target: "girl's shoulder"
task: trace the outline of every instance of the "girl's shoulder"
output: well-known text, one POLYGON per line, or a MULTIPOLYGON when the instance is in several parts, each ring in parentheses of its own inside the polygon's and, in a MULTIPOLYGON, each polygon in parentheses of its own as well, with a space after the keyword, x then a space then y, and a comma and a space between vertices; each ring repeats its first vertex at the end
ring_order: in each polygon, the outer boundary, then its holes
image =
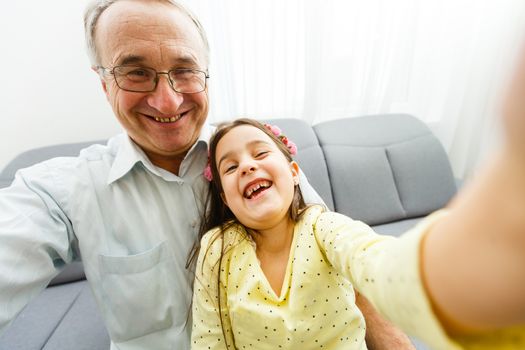
POLYGON ((201 249, 205 249, 214 252, 226 251, 230 250, 244 240, 249 239, 248 234, 243 226, 237 223, 232 222, 225 225, 215 227, 204 234, 201 240, 201 249))
POLYGON ((318 218, 318 217, 329 210, 324 206, 319 204, 313 204, 315 205, 310 205, 305 208, 300 215, 300 219, 299 219, 298 223, 311 222, 315 222, 318 218))
POLYGON ((364 231, 368 232, 372 231, 370 227, 364 223, 353 219, 345 215, 336 212, 330 211, 323 206, 317 205, 313 205, 305 210, 298 224, 302 225, 301 229, 311 230, 315 236, 322 236, 330 233, 334 233, 342 231, 364 231))
POLYGON ((352 222, 353 220, 345 215, 341 214, 328 210, 325 206, 319 205, 312 205, 305 209, 306 210, 302 213, 300 221, 297 223, 301 224, 315 227, 329 225, 345 223, 352 222))

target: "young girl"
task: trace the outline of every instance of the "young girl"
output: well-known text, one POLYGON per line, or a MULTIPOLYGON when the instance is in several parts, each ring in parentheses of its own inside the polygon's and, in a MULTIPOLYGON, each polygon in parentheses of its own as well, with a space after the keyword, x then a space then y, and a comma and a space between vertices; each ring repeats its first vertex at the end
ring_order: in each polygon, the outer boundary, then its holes
MULTIPOLYGON (((210 205, 204 228, 211 229, 203 236, 197 263, 194 289, 192 349, 366 349, 364 318, 355 304, 354 288, 367 297, 381 313, 408 332, 420 338, 436 349, 525 349, 525 305, 525 147, 523 143, 525 106, 520 103, 509 103, 507 126, 509 131, 508 147, 480 177, 454 200, 447 210, 435 213, 400 238, 377 235, 365 224, 317 206, 305 207, 298 185, 298 165, 292 159, 285 137, 276 137, 270 129, 253 120, 242 119, 220 126, 210 142, 211 192, 210 205)), ((525 70, 516 88, 525 94, 525 70)))

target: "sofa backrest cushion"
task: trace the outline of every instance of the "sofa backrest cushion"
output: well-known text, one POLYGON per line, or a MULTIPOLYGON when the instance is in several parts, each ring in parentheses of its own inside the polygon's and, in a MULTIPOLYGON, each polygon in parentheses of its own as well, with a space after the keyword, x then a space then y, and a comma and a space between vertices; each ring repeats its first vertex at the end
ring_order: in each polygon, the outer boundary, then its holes
POLYGON ((77 156, 81 149, 85 148, 95 143, 105 144, 107 141, 95 141, 75 143, 60 144, 49 146, 41 147, 29 150, 18 155, 5 166, 0 173, 0 188, 9 186, 13 181, 16 171, 23 168, 28 167, 35 164, 55 157, 64 156, 77 156))
POLYGON ((331 185, 335 210, 372 225, 376 225, 425 215, 444 206, 456 192, 455 183, 448 158, 441 144, 425 124, 412 116, 403 114, 390 114, 341 119, 321 123, 313 126, 325 156, 331 185))
POLYGON ((277 125, 287 137, 297 145, 298 153, 294 158, 298 163, 300 167, 307 177, 309 182, 321 197, 329 208, 333 211, 334 205, 330 181, 323 152, 313 128, 303 120, 297 119, 289 118, 287 119, 269 119, 263 121, 273 125, 277 125))

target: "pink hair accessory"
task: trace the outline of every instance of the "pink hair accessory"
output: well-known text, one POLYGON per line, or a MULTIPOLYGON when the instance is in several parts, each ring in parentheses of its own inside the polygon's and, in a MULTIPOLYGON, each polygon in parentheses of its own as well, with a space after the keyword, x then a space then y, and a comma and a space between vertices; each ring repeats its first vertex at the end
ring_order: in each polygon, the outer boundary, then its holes
POLYGON ((296 155, 298 151, 297 147, 295 143, 289 140, 288 141, 287 147, 289 148, 290 152, 292 155, 296 155))
POLYGON ((203 173, 204 178, 208 181, 211 182, 213 178, 211 169, 210 162, 208 161, 207 165, 204 170, 203 173))
POLYGON ((282 130, 277 126, 276 125, 264 124, 264 126, 270 130, 274 135, 278 137, 282 134, 282 130))
POLYGON ((210 158, 210 153, 208 149, 208 158, 206 167, 204 168, 203 175, 206 180, 210 182, 211 182, 213 177, 211 169, 210 158))
POLYGON ((266 124, 265 122, 264 126, 272 132, 276 137, 280 139, 283 143, 289 150, 291 154, 292 155, 296 155, 298 150, 296 144, 292 141, 287 138, 283 133, 282 135, 282 130, 278 127, 274 125, 266 124))

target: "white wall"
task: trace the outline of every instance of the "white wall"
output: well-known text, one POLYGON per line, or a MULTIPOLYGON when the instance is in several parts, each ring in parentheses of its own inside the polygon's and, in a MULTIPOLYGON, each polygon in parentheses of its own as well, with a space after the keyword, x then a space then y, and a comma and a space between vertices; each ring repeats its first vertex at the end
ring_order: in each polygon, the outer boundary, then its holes
POLYGON ((34 1, 4 1, 0 13, 0 169, 19 152, 35 147, 64 142, 76 142, 107 138, 121 130, 105 98, 96 75, 91 69, 84 45, 83 22, 82 16, 87 0, 34 1))

